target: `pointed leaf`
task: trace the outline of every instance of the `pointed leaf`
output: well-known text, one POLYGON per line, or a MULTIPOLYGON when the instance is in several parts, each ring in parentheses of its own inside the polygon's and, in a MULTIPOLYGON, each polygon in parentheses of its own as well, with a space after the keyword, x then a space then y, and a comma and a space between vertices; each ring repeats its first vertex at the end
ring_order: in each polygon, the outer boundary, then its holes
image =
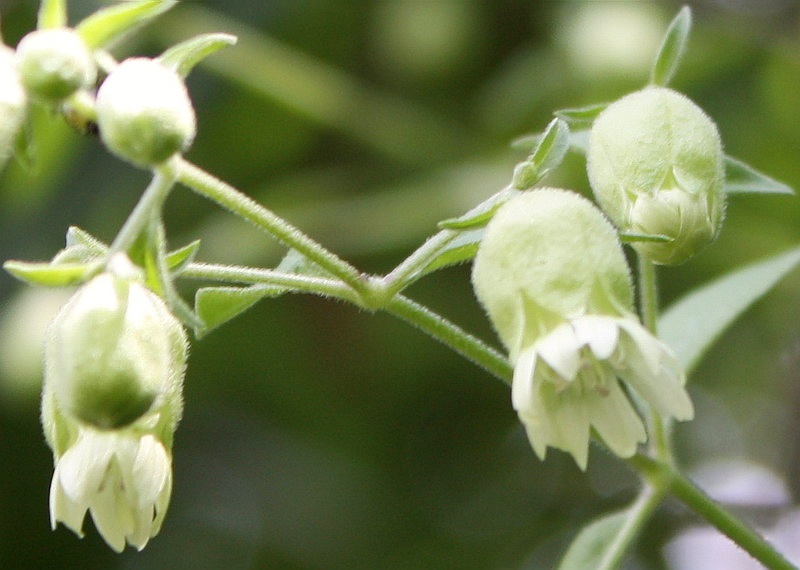
POLYGON ((691 8, 684 6, 670 24, 664 38, 651 70, 651 83, 655 85, 666 86, 673 77, 679 66, 685 51, 692 22, 691 8))
POLYGON ((99 10, 82 21, 75 29, 88 46, 92 49, 106 47, 141 25, 170 9, 177 4, 177 0, 141 0, 134 2, 122 2, 99 10))
POLYGON ((467 229, 471 229, 485 226, 490 220, 498 209, 507 201, 514 196, 519 194, 519 191, 509 187, 500 191, 470 210, 462 216, 441 221, 438 225, 440 229, 462 230, 467 229))
POLYGON ((4 263, 3 268, 13 276, 29 284, 50 287, 59 287, 79 284, 85 281, 96 271, 99 265, 90 263, 70 263, 56 264, 15 261, 11 260, 4 263))
POLYGON ((200 247, 200 240, 195 240, 185 246, 171 252, 166 257, 166 263, 169 269, 174 273, 178 273, 191 263, 193 262, 200 247))
POLYGON ((619 235, 620 240, 624 243, 647 242, 653 242, 664 243, 674 241, 671 237, 665 235, 653 234, 641 234, 629 232, 621 232, 619 235))
POLYGON ((522 190, 532 187, 551 171, 559 166, 569 148, 569 128, 566 122, 557 117, 550 122, 541 136, 529 157, 515 169, 512 185, 516 188, 522 190))
POLYGON ((786 194, 790 195, 794 194, 794 190, 789 186, 773 179, 762 173, 754 169, 745 163, 730 156, 725 156, 725 172, 726 176, 725 185, 725 191, 730 194, 735 193, 753 193, 786 194))
POLYGON ((108 250, 108 246, 100 240, 84 230, 76 226, 69 226, 66 236, 66 248, 79 245, 98 254, 98 255, 103 254, 108 250))
POLYGON ((572 542, 556 570, 586 570, 600 567, 607 549, 621 529, 625 522, 628 514, 626 510, 598 518, 582 529, 572 542))
POLYGON ((599 103, 577 108, 572 108, 555 111, 555 115, 565 121, 570 128, 589 128, 599 114, 608 107, 608 103, 599 103))
POLYGON ((658 329, 661 337, 674 351, 678 359, 688 372, 696 366, 709 348, 738 316, 775 286, 786 274, 800 264, 800 247, 777 256, 740 268, 689 293, 666 310, 659 321, 658 329))
POLYGON ((260 300, 267 297, 280 295, 284 290, 278 287, 259 285, 245 287, 208 287, 199 289, 196 293, 195 300, 195 311, 204 324, 203 328, 195 331, 197 337, 202 336, 244 312, 260 300))
POLYGON ((210 33, 200 35, 180 43, 168 49, 158 58, 161 63, 173 69, 181 76, 185 78, 196 65, 206 57, 224 47, 234 45, 237 41, 236 36, 222 33, 210 33))
POLYGON ((67 9, 66 0, 41 0, 37 20, 37 29, 46 29, 61 28, 67 26, 67 9))
POLYGON ((413 281, 440 269, 468 261, 474 257, 477 252, 484 230, 482 228, 462 232, 444 248, 423 268, 412 277, 409 281, 413 281))

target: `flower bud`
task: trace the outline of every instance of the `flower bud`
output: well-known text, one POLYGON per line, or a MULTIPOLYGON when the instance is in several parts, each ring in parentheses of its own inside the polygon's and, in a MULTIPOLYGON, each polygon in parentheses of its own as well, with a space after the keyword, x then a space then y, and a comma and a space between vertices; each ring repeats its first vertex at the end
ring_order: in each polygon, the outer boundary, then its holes
POLYGON ((17 69, 14 53, 10 48, 0 45, 0 169, 4 164, 13 151, 16 138, 25 119, 27 103, 27 96, 17 69))
POLYGON ((619 315, 631 310, 633 300, 633 290, 629 269, 614 229, 592 203, 574 192, 543 187, 511 199, 497 212, 487 228, 475 260, 472 277, 475 291, 512 356, 535 335, 565 319, 591 312, 619 315), (526 311, 533 311, 541 316, 539 329, 527 331, 522 320, 526 311))
POLYGON ((96 67, 92 53, 77 33, 70 29, 45 29, 31 32, 20 41, 17 47, 18 66, 24 86, 31 95, 48 101, 58 101, 67 97, 82 87, 90 87, 94 83, 96 76, 96 67))
POLYGON ((598 203, 622 232, 663 237, 666 241, 634 241, 634 246, 640 254, 659 264, 676 264, 684 262, 716 238, 724 216, 724 156, 719 134, 714 123, 704 112, 685 96, 667 88, 652 86, 626 96, 612 104, 597 117, 592 128, 587 156, 589 179, 598 203))
POLYGON ((120 157, 140 166, 148 166, 161 163, 176 153, 184 151, 190 146, 196 131, 196 121, 193 107, 183 81, 177 73, 152 59, 142 58, 132 58, 124 61, 114 69, 99 88, 97 96, 97 121, 102 139, 108 148, 120 157))
POLYGON ((62 414, 100 429, 114 429, 131 424, 152 409, 162 405, 165 398, 172 398, 181 381, 186 357, 186 337, 182 326, 169 311, 161 299, 137 281, 108 272, 95 277, 81 288, 60 311, 51 324, 45 347, 45 381, 62 414))

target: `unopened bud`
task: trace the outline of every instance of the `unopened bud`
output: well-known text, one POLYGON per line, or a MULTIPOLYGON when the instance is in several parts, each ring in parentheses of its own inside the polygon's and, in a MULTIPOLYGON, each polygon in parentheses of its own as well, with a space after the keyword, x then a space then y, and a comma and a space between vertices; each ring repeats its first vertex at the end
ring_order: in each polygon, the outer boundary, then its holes
POLYGON ((107 272, 95 277, 81 288, 60 311, 51 324, 45 348, 46 382, 63 414, 101 429, 114 429, 130 424, 148 412, 162 397, 171 398, 179 390, 186 359, 186 337, 182 327, 160 298, 136 281, 107 272))
POLYGON ((148 166, 161 163, 176 153, 184 151, 190 146, 196 131, 195 113, 184 83, 178 74, 155 60, 144 58, 132 58, 124 61, 114 69, 98 90, 96 107, 98 124, 102 139, 110 150, 122 158, 140 166, 148 166))
POLYGON ((27 102, 27 97, 19 75, 14 57, 14 52, 9 48, 0 45, 0 169, 12 153, 15 144, 15 140, 25 119, 27 102))
POLYGON ((17 56, 19 69, 24 86, 31 95, 48 101, 58 101, 67 97, 82 87, 89 87, 94 83, 96 76, 96 66, 91 52, 77 33, 69 29, 46 29, 31 32, 20 41, 17 47, 17 56))
POLYGON ((596 118, 591 133, 588 154, 589 178, 597 201, 622 232, 655 236, 662 240, 634 242, 634 248, 654 262, 661 264, 676 264, 687 260, 717 237, 724 215, 724 156, 717 126, 698 106, 681 94, 663 87, 649 87, 624 97, 611 105, 596 118))

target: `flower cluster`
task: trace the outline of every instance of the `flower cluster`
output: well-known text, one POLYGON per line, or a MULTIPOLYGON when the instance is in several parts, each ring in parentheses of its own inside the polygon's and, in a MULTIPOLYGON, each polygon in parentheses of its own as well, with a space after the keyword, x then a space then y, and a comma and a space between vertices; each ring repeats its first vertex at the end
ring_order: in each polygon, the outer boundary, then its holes
POLYGON ((138 166, 149 167, 162 163, 177 153, 186 151, 193 141, 196 130, 195 112, 182 77, 171 67, 156 59, 133 57, 115 65, 95 94, 95 83, 99 74, 95 54, 76 30, 68 28, 34 30, 21 39, 15 50, 0 44, 0 168, 11 153, 25 120, 28 100, 36 100, 55 107, 69 106, 72 97, 79 93, 88 96, 83 100, 96 108, 88 114, 97 121, 102 140, 112 153, 138 166))

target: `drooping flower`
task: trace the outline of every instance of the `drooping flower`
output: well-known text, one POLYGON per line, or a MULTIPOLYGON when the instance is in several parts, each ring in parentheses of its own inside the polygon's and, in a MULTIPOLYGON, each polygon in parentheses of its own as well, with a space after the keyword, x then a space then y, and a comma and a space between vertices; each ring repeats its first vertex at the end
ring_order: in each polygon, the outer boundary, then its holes
POLYGON ((111 261, 109 271, 93 278, 77 292, 53 320, 45 347, 45 380, 42 399, 42 421, 45 435, 54 455, 55 469, 50 491, 50 515, 53 528, 60 521, 81 537, 83 522, 88 510, 100 534, 115 551, 122 551, 127 543, 141 550, 160 529, 171 495, 171 452, 173 436, 182 412, 182 386, 187 354, 187 339, 183 328, 159 298, 136 279, 134 268, 124 256, 111 261))
POLYGON ((647 437, 644 424, 626 391, 631 390, 660 413, 681 420, 691 419, 694 409, 684 388, 685 376, 668 347, 646 330, 632 312, 633 294, 629 270, 614 229, 589 201, 574 193, 557 189, 538 189, 514 198, 500 208, 488 226, 475 260, 472 277, 475 291, 507 349, 514 367, 512 403, 526 429, 534 451, 543 459, 549 446, 569 452, 582 469, 586 467, 592 429, 613 453, 629 458, 647 437))
POLYGON ((665 241, 638 241, 633 244, 637 251, 658 264, 676 264, 686 261, 717 237, 724 217, 724 156, 719 134, 715 124, 701 109, 684 95, 667 88, 652 86, 628 95, 608 106, 595 120, 591 132, 587 157, 588 174, 595 197, 604 211, 623 232, 666 238, 665 241))

